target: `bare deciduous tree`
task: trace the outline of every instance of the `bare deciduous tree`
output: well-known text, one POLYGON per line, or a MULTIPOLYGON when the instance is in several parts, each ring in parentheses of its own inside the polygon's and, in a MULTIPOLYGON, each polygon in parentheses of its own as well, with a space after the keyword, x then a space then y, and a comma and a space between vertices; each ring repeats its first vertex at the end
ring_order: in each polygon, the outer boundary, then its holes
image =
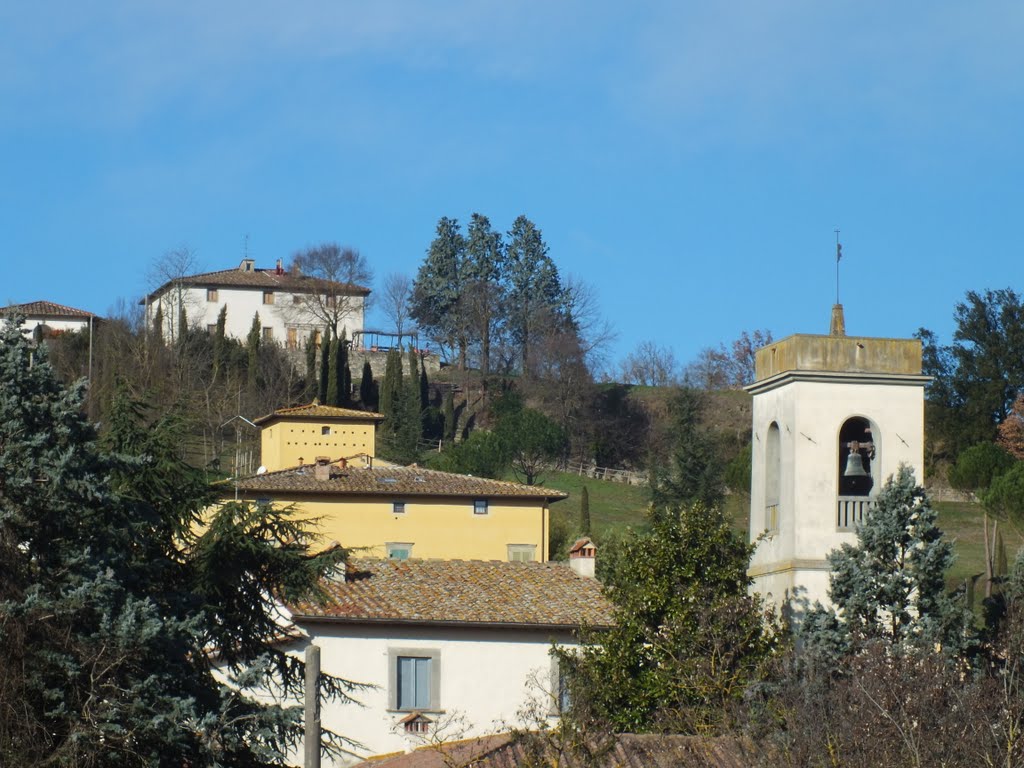
POLYGON ((680 381, 679 365, 672 350, 666 347, 662 347, 651 341, 644 341, 634 351, 628 354, 621 364, 621 378, 623 383, 645 386, 676 386, 680 381))
POLYGON ((409 303, 412 292, 412 282, 407 275, 399 273, 391 273, 385 279, 380 294, 381 310, 391 323, 393 329, 398 335, 398 346, 402 347, 402 337, 409 319, 409 303))
POLYGON ((609 344, 614 341, 617 335, 612 325, 605 317, 601 311, 598 298, 592 285, 575 276, 568 276, 564 286, 565 308, 569 321, 575 329, 580 349, 590 369, 595 370, 601 368, 607 358, 609 344))
POLYGON ((300 302, 294 307, 301 307, 308 319, 312 318, 338 335, 347 318, 367 308, 369 304, 369 286, 373 279, 373 273, 364 256, 357 250, 332 243, 326 243, 297 252, 293 257, 290 267, 294 277, 308 283, 308 293, 296 294, 300 302))
POLYGON ((172 342, 177 341, 180 335, 185 329, 179 327, 181 318, 188 316, 191 310, 195 309, 196 301, 190 293, 184 278, 199 271, 199 264, 194 250, 185 244, 177 248, 166 252, 152 261, 147 276, 151 295, 165 286, 169 288, 159 299, 163 306, 164 331, 167 339, 172 342))

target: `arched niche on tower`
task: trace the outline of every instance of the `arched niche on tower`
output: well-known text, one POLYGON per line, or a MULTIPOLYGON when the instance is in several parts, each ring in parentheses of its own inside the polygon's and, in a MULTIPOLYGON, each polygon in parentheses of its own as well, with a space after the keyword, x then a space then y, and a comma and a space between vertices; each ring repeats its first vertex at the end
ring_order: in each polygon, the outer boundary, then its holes
POLYGON ((837 451, 838 489, 840 497, 872 497, 878 484, 877 470, 880 436, 877 426, 863 416, 852 416, 843 422, 839 432, 837 451))
POLYGON ((779 508, 781 488, 781 436, 778 424, 773 421, 769 426, 766 434, 765 447, 765 474, 764 478, 765 504, 765 529, 770 532, 778 531, 779 525, 779 508))

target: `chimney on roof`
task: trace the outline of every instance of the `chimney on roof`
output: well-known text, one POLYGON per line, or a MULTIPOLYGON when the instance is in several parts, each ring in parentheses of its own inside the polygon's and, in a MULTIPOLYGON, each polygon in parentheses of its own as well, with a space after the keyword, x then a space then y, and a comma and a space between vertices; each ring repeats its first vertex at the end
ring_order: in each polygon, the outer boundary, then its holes
POLYGON ((275 270, 277 275, 284 275, 283 263, 282 259, 278 258, 276 262, 276 268, 275 270))
POLYGON ((317 481, 326 481, 330 479, 331 473, 331 467, 330 458, 325 456, 318 456, 315 461, 314 472, 314 476, 317 481))
POLYGON ((575 542, 569 552, 569 564, 573 571, 579 576, 586 578, 596 578, 596 546, 589 537, 582 537, 575 542))
POLYGON ((254 259, 244 258, 241 262, 239 266, 239 271, 248 273, 254 271, 254 259))

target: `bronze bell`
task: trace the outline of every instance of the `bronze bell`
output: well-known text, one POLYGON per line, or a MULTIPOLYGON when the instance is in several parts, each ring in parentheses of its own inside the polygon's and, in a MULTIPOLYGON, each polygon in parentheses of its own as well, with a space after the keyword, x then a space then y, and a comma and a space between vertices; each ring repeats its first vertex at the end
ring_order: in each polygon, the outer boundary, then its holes
POLYGON ((865 471, 862 457, 859 451, 851 450, 848 456, 846 468, 844 472, 844 477, 862 477, 867 475, 867 472, 865 471))

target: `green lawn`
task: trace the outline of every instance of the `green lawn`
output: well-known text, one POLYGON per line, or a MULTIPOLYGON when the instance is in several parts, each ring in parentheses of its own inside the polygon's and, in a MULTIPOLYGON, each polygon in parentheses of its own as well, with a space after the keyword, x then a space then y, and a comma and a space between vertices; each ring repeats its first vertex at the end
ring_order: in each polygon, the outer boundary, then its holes
MULTIPOLYGON (((569 530, 574 532, 578 526, 579 502, 582 486, 586 486, 589 494, 592 529, 597 540, 606 532, 623 530, 628 527, 636 529, 647 526, 648 490, 646 486, 633 485, 589 478, 570 473, 553 472, 544 474, 541 485, 569 493, 569 498, 552 506, 552 515, 556 520, 561 519, 567 523, 569 530)), ((735 495, 726 498, 725 510, 735 529, 745 537, 747 533, 749 506, 749 499, 745 496, 735 495)))
MULTIPOLYGON (((583 477, 575 474, 553 472, 545 474, 541 482, 544 486, 570 493, 569 498, 552 506, 552 517, 564 520, 573 533, 577 528, 580 492, 584 484, 588 488, 593 532, 598 539, 606 532, 625 529, 626 527, 643 528, 647 521, 647 488, 583 477)), ((954 543, 957 559, 946 578, 950 588, 961 585, 966 577, 984 572, 984 549, 981 507, 974 503, 950 502, 935 502, 939 526, 954 543)), ((726 498, 726 513, 737 531, 746 536, 750 501, 745 496, 734 495, 726 498)), ((1008 560, 1012 564, 1016 554, 1024 545, 1024 533, 1002 522, 1000 526, 1005 543, 1008 560)))
POLYGON ((648 499, 646 487, 595 479, 564 472, 544 473, 541 484, 550 488, 563 491, 570 494, 568 499, 558 502, 552 506, 552 515, 560 517, 568 522, 570 530, 576 531, 579 512, 580 494, 584 484, 588 490, 593 534, 599 538, 605 531, 623 529, 630 527, 637 528, 646 525, 648 499))
MULTIPOLYGON (((981 506, 975 503, 951 502, 938 502, 934 504, 938 512, 938 525, 954 543, 957 559, 947 577, 947 582, 951 587, 958 586, 969 576, 984 573, 984 553, 983 516, 981 506)), ((1024 545, 1024 536, 1021 531, 1002 521, 998 526, 1005 544, 1008 561, 1011 566, 1017 553, 1024 545)))

